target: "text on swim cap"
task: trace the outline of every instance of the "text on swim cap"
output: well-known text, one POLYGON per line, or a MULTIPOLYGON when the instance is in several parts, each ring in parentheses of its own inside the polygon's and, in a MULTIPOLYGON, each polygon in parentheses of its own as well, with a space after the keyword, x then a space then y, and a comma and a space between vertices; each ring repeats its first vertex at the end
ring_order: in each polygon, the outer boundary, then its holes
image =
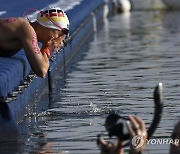
POLYGON ((40 13, 40 17, 54 17, 52 16, 64 17, 64 14, 62 10, 59 10, 54 9, 50 10, 42 11, 40 13))

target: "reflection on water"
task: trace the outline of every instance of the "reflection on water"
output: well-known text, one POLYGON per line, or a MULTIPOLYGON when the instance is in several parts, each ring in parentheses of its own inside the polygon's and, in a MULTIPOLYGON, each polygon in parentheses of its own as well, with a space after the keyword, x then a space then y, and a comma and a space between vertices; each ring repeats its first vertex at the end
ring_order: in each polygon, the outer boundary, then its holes
MULTIPOLYGON (((35 118, 33 117, 27 119, 28 133, 23 135, 29 139, 22 146, 23 151, 29 151, 41 149, 38 145, 49 142, 45 147, 50 148, 55 154, 58 151, 64 151, 64 153, 72 153, 85 154, 99 153, 96 143, 96 135, 102 133, 107 139, 107 134, 103 125, 106 117, 109 112, 114 111, 122 115, 134 114, 146 121, 147 127, 151 123, 153 112, 153 100, 152 95, 153 89, 158 82, 163 82, 164 86, 165 105, 162 119, 160 124, 153 137, 165 138, 169 137, 174 125, 180 116, 179 112, 180 108, 179 102, 180 98, 180 57, 180 25, 179 12, 172 12, 164 13, 158 12, 134 12, 130 14, 122 15, 117 15, 108 20, 102 30, 100 30, 91 43, 89 51, 83 53, 83 59, 77 63, 75 70, 68 73, 65 86, 61 89, 57 90, 53 93, 54 101, 50 108, 45 114, 35 118)), ((168 153, 169 145, 148 145, 147 150, 150 153, 168 153)))

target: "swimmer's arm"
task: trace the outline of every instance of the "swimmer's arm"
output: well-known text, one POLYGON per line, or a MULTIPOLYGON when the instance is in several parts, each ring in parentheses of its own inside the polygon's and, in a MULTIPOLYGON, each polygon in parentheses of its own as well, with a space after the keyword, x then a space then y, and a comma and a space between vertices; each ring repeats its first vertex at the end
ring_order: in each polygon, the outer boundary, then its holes
POLYGON ((28 30, 24 30, 23 34, 21 31, 21 34, 20 38, 22 42, 25 53, 33 71, 34 71, 37 76, 44 78, 46 76, 49 66, 49 59, 46 53, 45 52, 41 52, 39 46, 38 47, 37 37, 35 31, 32 29, 28 30))

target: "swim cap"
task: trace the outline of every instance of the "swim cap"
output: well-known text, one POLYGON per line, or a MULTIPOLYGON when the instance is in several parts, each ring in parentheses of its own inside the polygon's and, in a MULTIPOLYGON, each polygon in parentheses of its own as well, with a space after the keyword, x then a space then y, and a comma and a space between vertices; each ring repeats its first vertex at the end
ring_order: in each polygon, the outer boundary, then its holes
POLYGON ((36 12, 36 13, 35 17, 29 16, 28 18, 30 22, 34 22, 36 21, 41 25, 45 27, 54 29, 59 30, 67 30, 68 33, 69 27, 69 21, 67 16, 64 12, 63 10, 58 7, 49 6, 40 11, 36 12))

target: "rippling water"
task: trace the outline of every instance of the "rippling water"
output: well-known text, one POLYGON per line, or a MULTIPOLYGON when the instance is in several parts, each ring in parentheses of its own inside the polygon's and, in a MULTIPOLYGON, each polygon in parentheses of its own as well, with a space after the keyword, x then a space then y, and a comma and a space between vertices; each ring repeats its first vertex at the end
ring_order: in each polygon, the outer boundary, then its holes
MULTIPOLYGON (((106 21, 104 27, 94 36, 94 40, 90 43, 89 50, 82 53, 82 60, 77 63, 74 70, 68 73, 65 85, 62 89, 58 89, 58 83, 56 89, 53 95, 54 101, 51 105, 51 107, 43 116, 27 118, 28 134, 22 134, 29 139, 22 146, 22 152, 35 151, 47 143, 45 149, 55 153, 62 150, 64 153, 81 154, 91 154, 100 153, 96 145, 96 135, 102 133, 107 140, 107 134, 103 125, 106 117, 111 111, 124 115, 134 114, 142 118, 146 123, 148 127, 151 122, 153 114, 153 100, 152 96, 153 90, 158 82, 162 82, 164 86, 164 96, 165 102, 163 116, 159 126, 153 137, 165 138, 169 138, 174 125, 180 117, 180 50, 180 12, 169 12, 165 13, 156 11, 158 12, 132 12, 131 14, 117 15, 106 21)), ((147 149, 147 153, 168 153, 169 145, 148 145, 147 149)))

